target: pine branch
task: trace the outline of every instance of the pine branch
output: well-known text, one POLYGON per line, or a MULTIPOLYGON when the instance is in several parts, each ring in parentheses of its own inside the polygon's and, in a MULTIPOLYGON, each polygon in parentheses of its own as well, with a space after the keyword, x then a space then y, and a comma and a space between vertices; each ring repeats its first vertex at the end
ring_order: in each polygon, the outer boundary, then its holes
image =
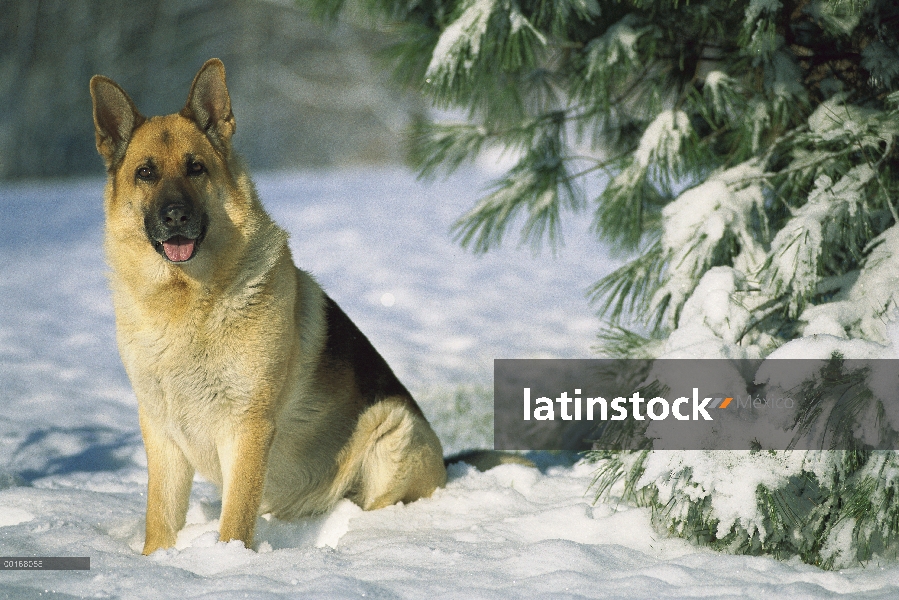
POLYGON ((565 114, 560 112, 536 124, 533 145, 510 172, 494 184, 493 191, 471 211, 456 222, 452 228, 456 238, 463 246, 472 248, 475 252, 482 253, 500 244, 507 228, 518 214, 525 213, 525 220, 522 229, 522 241, 539 248, 545 237, 553 248, 562 241, 559 225, 561 210, 576 210, 582 207, 583 195, 566 168, 564 133, 565 114))
POLYGON ((665 267, 664 255, 660 241, 655 241, 646 248, 641 255, 608 275, 592 286, 587 293, 590 302, 599 305, 598 316, 611 318, 612 323, 620 323, 627 317, 633 317, 643 320, 649 307, 650 300, 662 281, 662 272, 665 267))

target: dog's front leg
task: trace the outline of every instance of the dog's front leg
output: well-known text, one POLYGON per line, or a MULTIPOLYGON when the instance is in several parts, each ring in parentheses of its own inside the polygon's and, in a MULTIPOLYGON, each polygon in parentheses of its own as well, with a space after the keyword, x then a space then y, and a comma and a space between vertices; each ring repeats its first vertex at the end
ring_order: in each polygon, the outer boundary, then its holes
POLYGON ((143 409, 139 407, 139 419, 147 456, 148 468, 148 488, 146 518, 146 534, 143 554, 148 555, 158 549, 174 546, 178 532, 184 525, 187 511, 194 470, 181 450, 146 413, 143 409))
POLYGON ((244 418, 231 438, 222 444, 219 451, 224 480, 223 501, 219 541, 241 540, 247 548, 251 548, 256 520, 262 497, 269 451, 274 434, 274 428, 269 418, 244 418))

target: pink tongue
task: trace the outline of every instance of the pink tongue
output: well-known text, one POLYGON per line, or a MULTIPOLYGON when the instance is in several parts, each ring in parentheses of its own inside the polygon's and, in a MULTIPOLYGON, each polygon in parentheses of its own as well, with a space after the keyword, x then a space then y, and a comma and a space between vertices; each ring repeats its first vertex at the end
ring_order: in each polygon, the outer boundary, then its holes
POLYGON ((176 236, 166 241, 162 242, 163 247, 166 257, 173 262, 182 262, 190 259, 193 253, 195 245, 195 240, 191 240, 180 236, 176 236))

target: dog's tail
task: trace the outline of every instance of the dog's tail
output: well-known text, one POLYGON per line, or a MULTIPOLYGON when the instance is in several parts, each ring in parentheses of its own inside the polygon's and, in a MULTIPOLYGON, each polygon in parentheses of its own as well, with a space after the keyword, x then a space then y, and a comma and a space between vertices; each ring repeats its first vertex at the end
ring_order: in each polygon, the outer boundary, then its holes
POLYGON ((517 464, 536 468, 536 464, 524 456, 512 452, 508 452, 492 450, 466 450, 450 456, 444 459, 444 464, 448 466, 455 463, 463 462, 470 465, 483 472, 493 468, 502 464, 517 464))

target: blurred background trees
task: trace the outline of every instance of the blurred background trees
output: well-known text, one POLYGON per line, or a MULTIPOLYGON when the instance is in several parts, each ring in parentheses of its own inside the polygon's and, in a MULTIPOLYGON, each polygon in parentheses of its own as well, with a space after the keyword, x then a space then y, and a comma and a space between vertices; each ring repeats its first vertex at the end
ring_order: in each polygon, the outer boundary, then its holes
POLYGON ((225 61, 238 126, 235 144, 253 169, 303 168, 403 162, 406 152, 404 131, 424 106, 414 94, 398 92, 373 56, 386 44, 387 35, 346 24, 326 28, 291 2, 256 0, 143 0, 134 3, 115 0, 0 0, 0 179, 103 174, 95 149, 88 81, 93 74, 105 74, 122 84, 146 115, 171 113, 180 109, 193 76, 206 59, 215 56, 225 61))

